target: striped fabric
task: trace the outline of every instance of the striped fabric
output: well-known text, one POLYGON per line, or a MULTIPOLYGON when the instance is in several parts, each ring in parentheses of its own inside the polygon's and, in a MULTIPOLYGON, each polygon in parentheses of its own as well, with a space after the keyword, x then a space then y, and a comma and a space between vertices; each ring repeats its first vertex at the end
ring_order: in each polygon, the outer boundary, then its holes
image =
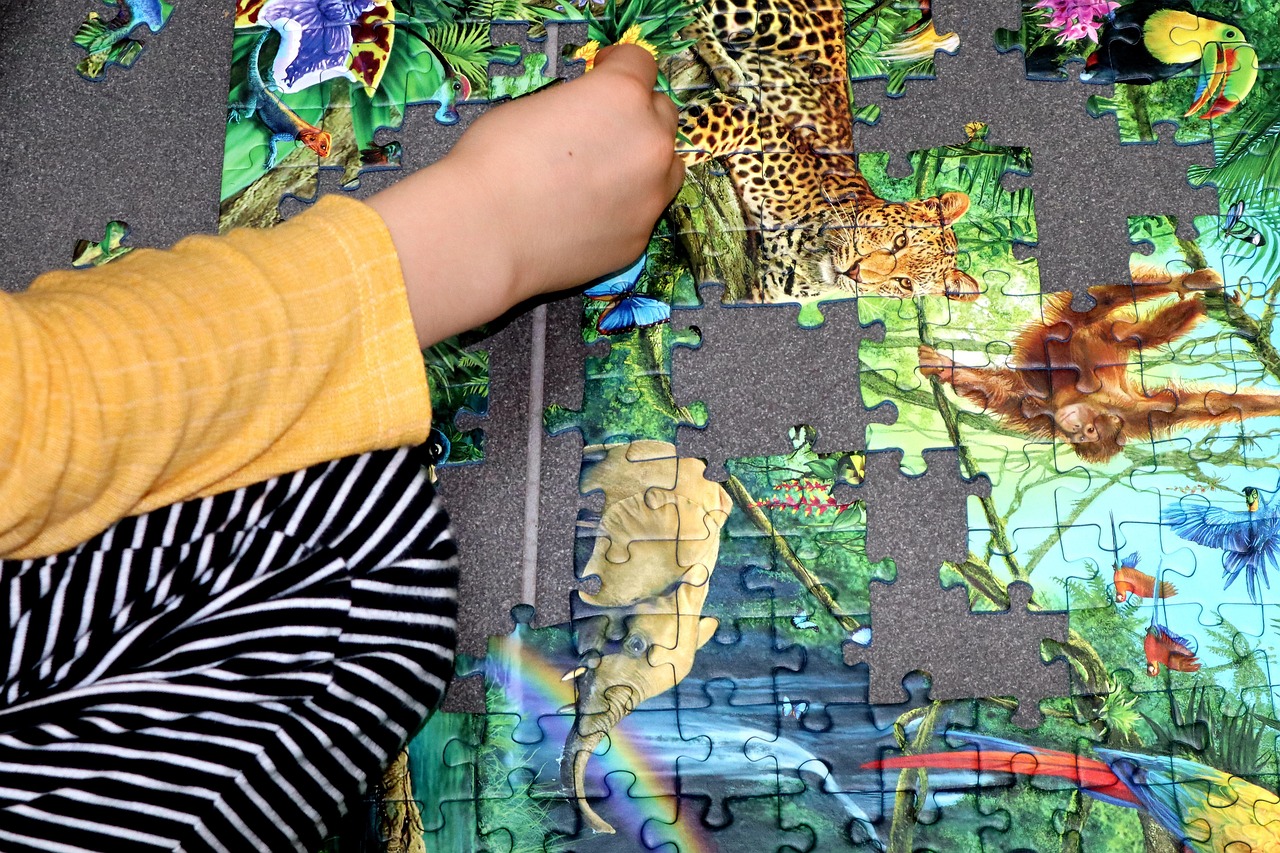
POLYGON ((355 799, 421 723, 440 698, 452 670, 456 607, 455 545, 415 450, 405 448, 348 457, 251 486, 124 519, 76 549, 45 559, 0 561, 0 590, 7 626, 0 643, 0 845, 2 851, 281 851, 314 849, 336 823, 344 804, 355 799))

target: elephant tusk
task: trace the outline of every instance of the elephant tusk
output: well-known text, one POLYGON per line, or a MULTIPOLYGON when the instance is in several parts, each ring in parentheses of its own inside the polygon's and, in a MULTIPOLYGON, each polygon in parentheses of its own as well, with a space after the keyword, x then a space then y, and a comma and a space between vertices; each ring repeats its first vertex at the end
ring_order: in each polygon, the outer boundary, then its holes
POLYGON ((588 671, 587 667, 583 666, 579 666, 564 675, 561 680, 563 682, 573 680, 586 674, 588 671))

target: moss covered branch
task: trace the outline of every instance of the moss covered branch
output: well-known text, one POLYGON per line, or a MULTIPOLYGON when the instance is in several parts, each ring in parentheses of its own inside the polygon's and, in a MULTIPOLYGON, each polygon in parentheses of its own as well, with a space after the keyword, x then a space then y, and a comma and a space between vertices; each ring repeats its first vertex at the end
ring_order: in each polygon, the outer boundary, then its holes
MULTIPOLYGON (((922 768, 900 770, 886 853, 913 853, 914 830, 916 826, 920 805, 926 798, 928 787, 928 771, 922 768)), ((909 712, 895 724, 894 731, 899 746, 906 754, 919 754, 928 750, 935 735, 943 706, 941 702, 932 702, 929 706, 909 712), (906 724, 919 718, 919 725, 913 738, 908 740, 905 730, 906 724)))
MULTIPOLYGON (((971 480, 982 473, 961 438, 959 427, 958 410, 946 397, 941 380, 936 376, 931 376, 929 380, 934 404, 943 420, 949 439, 957 451, 962 474, 971 480)), ((1019 564, 1014 554, 1014 548, 1003 519, 998 512, 993 499, 989 495, 979 499, 991 533, 994 550, 1000 553, 1009 570, 1011 578, 1016 581, 1028 581, 1029 577, 1019 564)), ((936 346, 929 332, 923 304, 917 299, 917 318, 920 341, 931 346, 936 346)))
POLYGON ((732 473, 724 485, 736 505, 764 535, 768 536, 781 559, 794 574, 808 592, 824 606, 846 632, 853 633, 861 628, 860 622, 850 616, 841 614, 835 600, 817 576, 812 573, 797 556, 785 538, 779 534, 766 513, 760 509, 742 482, 732 473))

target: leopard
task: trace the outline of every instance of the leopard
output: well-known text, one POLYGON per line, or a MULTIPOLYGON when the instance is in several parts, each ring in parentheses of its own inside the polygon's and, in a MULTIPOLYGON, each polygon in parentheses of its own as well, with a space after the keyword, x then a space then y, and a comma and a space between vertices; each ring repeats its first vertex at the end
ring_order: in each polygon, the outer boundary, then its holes
POLYGON ((718 158, 725 165, 757 248, 759 279, 751 298, 760 302, 802 301, 872 295, 905 298, 939 295, 966 301, 978 298, 978 281, 957 266, 958 244, 953 225, 971 207, 968 195, 958 191, 923 199, 893 202, 876 194, 860 170, 855 156, 847 69, 845 20, 841 0, 704 0, 682 33, 699 61, 707 66, 716 89, 689 99, 680 110, 681 155, 688 167, 718 158))

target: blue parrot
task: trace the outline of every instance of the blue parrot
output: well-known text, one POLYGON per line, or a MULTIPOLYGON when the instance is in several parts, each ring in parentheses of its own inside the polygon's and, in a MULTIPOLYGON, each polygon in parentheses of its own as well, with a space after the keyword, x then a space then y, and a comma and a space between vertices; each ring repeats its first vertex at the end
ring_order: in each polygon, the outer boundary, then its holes
POLYGON ((1251 601, 1258 602, 1260 597, 1259 581, 1269 589, 1268 568, 1280 569, 1280 504, 1273 491, 1270 498, 1264 498, 1257 488, 1250 486, 1242 490, 1246 501, 1246 512, 1239 512, 1205 504, 1180 502, 1162 510, 1162 521, 1172 527, 1176 534, 1183 539, 1223 551, 1224 589, 1228 589, 1243 572, 1251 601))

